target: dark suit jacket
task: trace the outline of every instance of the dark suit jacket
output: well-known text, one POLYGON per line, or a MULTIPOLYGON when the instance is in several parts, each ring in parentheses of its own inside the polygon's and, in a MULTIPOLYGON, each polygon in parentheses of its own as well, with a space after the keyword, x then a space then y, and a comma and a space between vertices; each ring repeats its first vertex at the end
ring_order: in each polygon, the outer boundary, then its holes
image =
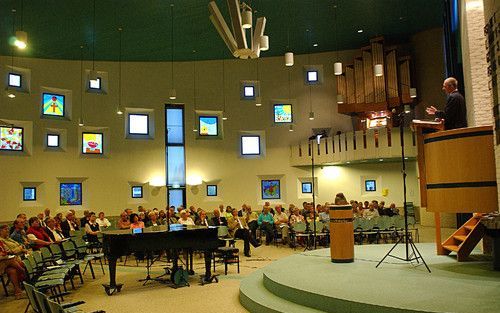
MULTIPOLYGON (((70 236, 70 227, 69 222, 68 220, 64 220, 61 224, 61 228, 63 235, 67 238, 71 237, 70 236)), ((74 227, 75 230, 77 230, 79 229, 78 225, 75 224, 74 227)))
MULTIPOLYGON (((55 242, 56 241, 54 236, 51 230, 47 227, 43 228, 45 229, 45 231, 49 237, 50 237, 53 242, 55 242)), ((62 237, 66 237, 67 236, 63 236, 65 235, 61 233, 58 234, 62 236, 62 237)), ((58 232, 57 229, 56 232, 58 232)))
POLYGON ((467 127, 467 113, 466 109, 465 100, 463 96, 457 91, 455 91, 448 95, 447 102, 444 111, 436 111, 435 115, 439 118, 445 119, 445 130, 467 127))
POLYGON ((225 217, 220 217, 219 219, 214 216, 214 217, 211 218, 212 225, 215 226, 226 226, 228 225, 227 221, 225 217), (219 221, 220 218, 220 223, 219 221))

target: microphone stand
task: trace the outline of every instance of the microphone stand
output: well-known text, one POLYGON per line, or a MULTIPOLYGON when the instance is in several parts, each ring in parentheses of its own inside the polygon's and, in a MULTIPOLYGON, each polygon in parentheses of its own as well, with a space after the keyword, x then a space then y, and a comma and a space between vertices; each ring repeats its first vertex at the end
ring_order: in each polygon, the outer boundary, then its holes
MULTIPOLYGON (((421 265, 419 259, 426 268, 430 274, 431 271, 417 248, 413 241, 411 233, 408 228, 407 196, 406 175, 406 167, 404 146, 404 132, 405 112, 403 108, 403 111, 397 115, 399 118, 400 137, 401 149, 402 174, 403 178, 404 221, 405 221, 404 229, 404 233, 400 236, 398 240, 382 259, 379 262, 376 266, 377 269, 381 263, 388 257, 391 257, 403 261, 408 262, 413 264, 413 260, 417 262, 417 266, 421 265), (405 245, 405 258, 390 254, 403 240, 405 245), (410 255, 410 248, 412 252, 410 255)), ((397 235, 397 229, 396 232, 397 235)))

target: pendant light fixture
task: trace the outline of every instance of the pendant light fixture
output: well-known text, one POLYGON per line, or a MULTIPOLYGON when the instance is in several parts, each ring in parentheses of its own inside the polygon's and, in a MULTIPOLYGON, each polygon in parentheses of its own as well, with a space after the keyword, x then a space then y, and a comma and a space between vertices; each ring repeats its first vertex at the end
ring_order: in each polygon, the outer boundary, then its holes
POLYGON ((119 82, 118 80, 119 86, 118 101, 116 114, 117 113, 119 115, 123 115, 122 105, 121 101, 122 91, 122 30, 124 30, 120 27, 118 28, 119 36, 119 82))
POLYGON ((193 132, 197 132, 198 131, 197 126, 196 114, 197 102, 197 85, 196 83, 197 79, 196 72, 197 74, 196 67, 196 50, 193 50, 194 57, 193 60, 193 132))
POLYGON ((269 37, 266 35, 262 35, 260 38, 260 50, 263 51, 268 51, 269 49, 269 37))
MULTIPOLYGON (((255 97, 255 106, 259 107, 262 106, 261 91, 259 87, 259 90, 258 96, 255 97)), ((260 58, 257 58, 256 60, 257 78, 258 83, 259 81, 259 85, 260 87, 260 77, 259 66, 260 58)))
MULTIPOLYGON (((15 21, 16 9, 12 9, 12 33, 15 34, 15 21)), ((16 93, 13 91, 15 90, 7 90, 7 98, 8 96, 11 100, 12 99, 16 98, 16 93)), ((11 67, 13 71, 14 63, 14 53, 15 51, 13 45, 11 48, 11 67)))
POLYGON ((89 74, 89 80, 96 80, 98 79, 97 72, 95 69, 95 43, 96 23, 96 2, 97 1, 93 0, 93 23, 92 42, 92 69, 89 74))
POLYGON ((83 79, 84 72, 83 59, 83 50, 84 46, 82 44, 80 47, 80 95, 80 116, 78 120, 78 125, 81 127, 85 126, 84 125, 84 119, 83 114, 84 110, 83 109, 84 105, 83 98, 83 84, 84 86, 83 79))
POLYGON ((15 38, 14 45, 18 48, 22 50, 26 48, 28 43, 28 34, 23 29, 23 18, 24 0, 21 0, 20 23, 20 29, 16 31, 15 32, 15 38))
POLYGON ((337 15, 338 7, 337 1, 336 1, 333 6, 334 10, 334 14, 335 32, 335 43, 336 49, 335 47, 336 55, 336 61, 334 64, 334 75, 338 76, 343 74, 342 64, 339 59, 339 55, 338 36, 339 31, 338 27, 338 23, 337 19, 338 19, 337 15))
MULTIPOLYGON (((293 52, 290 51, 290 31, 289 26, 290 28, 290 23, 287 23, 287 51, 289 51, 285 53, 285 66, 289 67, 294 65, 294 56, 293 52)), ((288 2, 288 16, 289 22, 291 19, 291 13, 290 15, 291 5, 289 0, 288 2)))
POLYGON ((169 98, 171 100, 176 100, 177 96, 176 95, 176 91, 174 81, 174 3, 171 3, 170 7, 171 9, 171 60, 171 82, 172 88, 170 89, 169 98))
MULTIPOLYGON (((311 120, 311 121, 315 119, 314 113, 312 107, 312 103, 311 99, 312 87, 310 83, 309 85, 309 105, 310 109, 309 116, 309 120, 311 120)), ((310 65, 310 55, 311 37, 311 31, 308 29, 306 29, 306 32, 308 36, 308 62, 310 65)))
POLYGON ((248 29, 252 28, 252 11, 251 7, 246 4, 247 3, 243 3, 241 4, 242 8, 242 28, 244 29, 248 29))
POLYGON ((225 87, 225 59, 222 59, 222 89, 223 105, 223 109, 222 120, 226 120, 228 119, 226 110, 226 106, 225 87))
POLYGON ((380 77, 383 76, 383 65, 381 64, 375 64, 374 67, 374 74, 376 77, 380 77))

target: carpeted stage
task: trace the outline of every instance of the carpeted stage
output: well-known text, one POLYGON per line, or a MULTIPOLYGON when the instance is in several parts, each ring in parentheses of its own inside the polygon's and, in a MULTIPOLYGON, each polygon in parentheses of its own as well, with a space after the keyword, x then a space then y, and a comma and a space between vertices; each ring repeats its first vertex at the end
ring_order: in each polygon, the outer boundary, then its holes
MULTIPOLYGON (((414 267, 410 264, 388 257, 378 269, 374 267, 393 245, 364 245, 355 247, 355 262, 344 264, 330 262, 330 249, 311 251, 286 257, 252 273, 241 282, 240 291, 240 303, 251 312, 315 312, 354 313, 368 312, 372 313, 387 312, 454 312, 461 313, 500 312, 500 272, 493 271, 491 261, 482 255, 472 256, 470 262, 458 263, 454 256, 436 256, 434 244, 418 244, 417 246, 433 273, 428 273, 424 266, 414 267)), ((399 245, 395 253, 404 256, 404 245, 399 245)))

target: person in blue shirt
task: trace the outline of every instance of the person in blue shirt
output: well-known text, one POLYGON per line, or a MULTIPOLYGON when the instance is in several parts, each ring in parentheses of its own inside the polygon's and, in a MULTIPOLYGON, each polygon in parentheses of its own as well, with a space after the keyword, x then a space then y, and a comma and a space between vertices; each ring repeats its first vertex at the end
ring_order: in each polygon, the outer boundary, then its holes
POLYGON ((266 245, 269 245, 272 241, 274 237, 274 220, 273 216, 270 212, 270 207, 268 206, 264 206, 263 212, 259 215, 258 220, 258 224, 261 230, 265 232, 266 234, 266 245))

